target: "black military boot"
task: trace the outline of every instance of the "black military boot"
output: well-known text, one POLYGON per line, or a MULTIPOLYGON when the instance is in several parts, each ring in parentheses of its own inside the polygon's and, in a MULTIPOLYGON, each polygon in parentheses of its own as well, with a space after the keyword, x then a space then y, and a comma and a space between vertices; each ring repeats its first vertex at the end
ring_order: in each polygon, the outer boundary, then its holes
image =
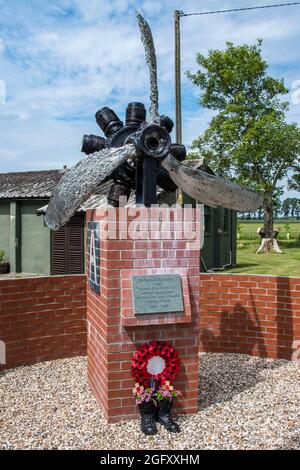
POLYGON ((159 401, 158 402, 158 421, 170 432, 175 433, 179 433, 180 431, 179 425, 174 421, 171 415, 172 401, 168 399, 163 399, 159 401))
POLYGON ((144 434, 149 435, 153 435, 157 433, 157 429, 155 421, 156 411, 156 407, 152 400, 148 402, 142 402, 142 403, 138 405, 140 413, 141 419, 141 430, 144 434))

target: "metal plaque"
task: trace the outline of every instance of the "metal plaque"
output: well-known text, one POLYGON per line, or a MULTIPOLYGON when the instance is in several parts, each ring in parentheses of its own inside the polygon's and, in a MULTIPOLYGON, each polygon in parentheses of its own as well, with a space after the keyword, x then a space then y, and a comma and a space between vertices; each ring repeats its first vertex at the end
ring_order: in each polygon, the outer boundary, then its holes
POLYGON ((150 275, 132 276, 132 288, 134 309, 136 314, 166 313, 175 312, 180 312, 184 311, 181 278, 180 274, 160 274, 156 275, 150 275))

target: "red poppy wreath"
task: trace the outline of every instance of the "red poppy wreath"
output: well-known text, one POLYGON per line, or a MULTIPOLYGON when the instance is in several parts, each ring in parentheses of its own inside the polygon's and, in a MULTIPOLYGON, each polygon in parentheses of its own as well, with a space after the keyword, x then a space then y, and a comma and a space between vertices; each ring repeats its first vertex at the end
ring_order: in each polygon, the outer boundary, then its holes
POLYGON ((180 369, 180 361, 177 353, 173 346, 166 342, 152 341, 145 344, 135 352, 132 362, 132 375, 139 384, 146 387, 150 385, 150 380, 155 379, 160 385, 164 385, 167 382, 172 382, 175 378, 180 369))

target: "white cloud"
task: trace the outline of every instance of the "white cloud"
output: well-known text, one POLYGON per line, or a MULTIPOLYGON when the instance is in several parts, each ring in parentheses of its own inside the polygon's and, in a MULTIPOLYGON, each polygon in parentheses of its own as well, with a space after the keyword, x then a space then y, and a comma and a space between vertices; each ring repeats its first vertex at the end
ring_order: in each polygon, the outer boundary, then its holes
POLYGON ((4 105, 6 102, 6 85, 4 81, 2 80, 0 80, 0 105, 4 105))
POLYGON ((3 54, 5 47, 4 41, 1 37, 0 39, 0 55, 3 54))
POLYGON ((61 168, 65 164, 70 166, 76 163, 82 156, 80 150, 81 138, 86 130, 83 123, 75 123, 61 121, 45 120, 41 121, 38 116, 34 116, 29 120, 22 121, 18 120, 13 122, 14 130, 14 141, 11 140, 10 125, 10 121, 1 124, 2 138, 0 156, 0 171, 17 171, 21 169, 33 170, 36 169, 46 169, 61 168))
POLYGON ((203 129, 207 127, 210 120, 213 114, 211 111, 205 111, 199 108, 198 110, 192 112, 184 113, 182 122, 184 142, 188 146, 190 146, 193 140, 202 133, 203 129))
MULTIPOLYGON (((7 104, 1 108, 0 120, 7 144, 3 144, 0 165, 0 172, 4 168, 25 168, 62 166, 80 158, 79 145, 83 133, 100 133, 94 121, 94 113, 102 105, 112 106, 122 116, 128 101, 139 100, 149 106, 149 85, 143 50, 134 14, 136 8, 146 15, 152 27, 158 57, 160 100, 161 112, 174 116, 174 37, 172 11, 177 8, 186 11, 197 11, 204 9, 201 2, 194 0, 57 0, 50 3, 35 0, 35 9, 18 1, 18 8, 14 8, 14 0, 3 6, 2 24, 7 26, 0 40, 0 70, 7 87, 7 104), (11 149, 9 153, 3 153, 3 148, 11 149)), ((300 56, 299 44, 300 34, 298 30, 296 10, 286 8, 242 14, 195 17, 185 17, 181 19, 182 42, 183 124, 184 141, 188 144, 205 129, 211 115, 197 106, 196 101, 199 91, 187 81, 183 71, 189 69, 196 70, 195 57, 196 52, 206 53, 211 48, 223 48, 227 40, 240 43, 253 43, 259 36, 264 38, 263 56, 271 63, 270 71, 280 77, 286 77, 289 83, 300 78, 299 62, 300 56)), ((232 0, 222 2, 214 0, 205 5, 206 9, 236 7, 239 2, 232 0)), ((292 105, 290 118, 300 122, 300 106, 292 105)))
MULTIPOLYGON (((11 111, 5 107, 1 107, 3 108, 0 108, 0 121, 8 121, 12 120, 13 121, 17 120, 21 120, 21 121, 28 118, 28 114, 21 112, 11 111)), ((0 88, 0 95, 1 93, 1 86, 0 88)), ((1 100, 0 103, 1 105, 1 100)))
POLYGON ((46 53, 48 54, 48 66, 56 62, 62 61, 63 67, 67 68, 94 67, 104 68, 106 65, 119 65, 133 59, 137 48, 137 41, 133 34, 132 30, 125 25, 120 25, 118 29, 118 34, 108 25, 100 27, 80 28, 70 31, 62 31, 58 33, 50 32, 44 32, 36 36, 27 46, 28 54, 32 53, 39 57, 46 53))
POLYGON ((103 0, 76 0, 74 2, 77 6, 81 14, 84 19, 90 22, 101 21, 107 17, 113 14, 117 16, 122 15, 132 9, 136 8, 136 2, 133 0, 115 0, 111 1, 103 0))
POLYGON ((141 3, 141 8, 145 14, 150 15, 161 13, 164 8, 163 2, 161 2, 157 0, 146 0, 141 3))

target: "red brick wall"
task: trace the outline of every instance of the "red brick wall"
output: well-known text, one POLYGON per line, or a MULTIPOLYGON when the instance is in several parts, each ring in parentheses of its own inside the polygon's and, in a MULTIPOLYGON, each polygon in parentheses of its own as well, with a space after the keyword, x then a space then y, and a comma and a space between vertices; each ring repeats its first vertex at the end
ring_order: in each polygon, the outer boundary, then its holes
POLYGON ((259 275, 216 274, 200 274, 200 351, 245 353, 265 357, 291 359, 294 351, 293 342, 300 339, 300 278, 282 277, 259 275))
MULTIPOLYGON (((173 337, 174 330, 178 329, 174 342, 181 355, 187 351, 187 342, 194 349, 196 342, 194 334, 198 332, 201 351, 246 353, 266 357, 291 359, 294 350, 292 346, 294 341, 300 341, 300 278, 293 278, 270 276, 226 274, 200 274, 200 331, 195 319, 188 329, 183 325, 165 325, 163 329, 159 326, 131 328, 123 328, 119 321, 120 287, 119 271, 116 264, 103 264, 102 273, 105 284, 102 291, 102 298, 108 298, 107 309, 99 297, 90 291, 89 304, 99 314, 90 325, 90 336, 95 339, 90 342, 91 353, 90 361, 95 371, 97 354, 102 358, 103 364, 97 362, 100 373, 92 379, 99 390, 103 390, 103 394, 99 393, 99 400, 106 400, 108 387, 108 377, 114 382, 113 386, 117 387, 122 382, 131 387, 132 379, 129 372, 128 365, 135 347, 145 340, 154 338, 165 339, 173 337), (106 377, 101 373, 101 367, 109 365, 110 374, 106 377), (96 337, 95 326, 99 329, 96 337)), ((21 279, 0 279, 0 339, 6 343, 7 353, 7 365, 0 368, 8 368, 48 360, 86 354, 86 276, 56 276, 21 279)), ((103 257, 107 254, 108 243, 114 243, 117 252, 123 247, 125 252, 129 253, 131 241, 103 242, 103 257)), ((194 289, 199 289, 199 275, 195 272, 193 279, 194 289)), ((196 364, 187 365, 189 372, 196 371, 196 364)), ((116 387, 111 393, 111 400, 117 397, 118 392, 116 387)), ((159 251, 155 244, 155 253, 159 258, 159 251)), ((127 403, 132 407, 132 402, 125 400, 123 404, 127 403)), ((126 264, 134 262, 127 257, 126 264)), ((167 244, 170 250, 169 242, 157 242, 167 244)), ((142 248, 138 241, 136 247, 142 248)))
POLYGON ((4 341, 6 346, 6 365, 0 365, 2 369, 54 359, 86 354, 86 277, 82 276, 66 276, 40 277, 21 279, 0 279, 0 340, 4 341))

